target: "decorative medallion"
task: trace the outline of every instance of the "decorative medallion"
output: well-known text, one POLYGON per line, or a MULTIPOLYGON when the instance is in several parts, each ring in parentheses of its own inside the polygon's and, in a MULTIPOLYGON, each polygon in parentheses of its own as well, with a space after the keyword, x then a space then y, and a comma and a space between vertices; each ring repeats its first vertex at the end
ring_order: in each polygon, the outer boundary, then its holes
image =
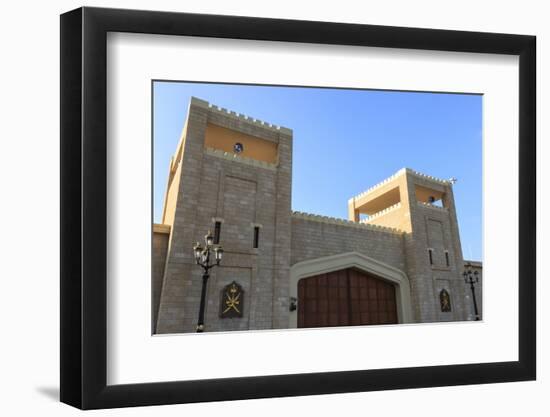
POLYGON ((244 147, 242 143, 238 142, 234 144, 234 152, 237 153, 241 153, 244 149, 244 147))
POLYGON ((451 305, 450 296, 446 289, 442 289, 439 294, 441 311, 444 312, 451 312, 451 305))
POLYGON ((238 318, 243 317, 244 299, 244 292, 241 286, 234 281, 233 282, 224 287, 221 293, 220 318, 238 318))

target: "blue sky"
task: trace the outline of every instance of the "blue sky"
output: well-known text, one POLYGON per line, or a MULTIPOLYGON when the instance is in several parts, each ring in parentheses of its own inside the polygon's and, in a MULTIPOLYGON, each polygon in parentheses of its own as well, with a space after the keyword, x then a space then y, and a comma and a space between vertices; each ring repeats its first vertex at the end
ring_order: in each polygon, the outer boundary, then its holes
POLYGON ((482 96, 475 95, 288 87, 255 86, 173 82, 154 82, 154 222, 160 222, 169 162, 179 140, 186 117, 188 103, 191 96, 196 96, 216 105, 271 123, 293 129, 293 164, 292 209, 312 213, 347 219, 347 202, 349 198, 374 185, 405 166, 442 179, 457 178, 454 190, 464 258, 474 260, 482 260, 482 96))

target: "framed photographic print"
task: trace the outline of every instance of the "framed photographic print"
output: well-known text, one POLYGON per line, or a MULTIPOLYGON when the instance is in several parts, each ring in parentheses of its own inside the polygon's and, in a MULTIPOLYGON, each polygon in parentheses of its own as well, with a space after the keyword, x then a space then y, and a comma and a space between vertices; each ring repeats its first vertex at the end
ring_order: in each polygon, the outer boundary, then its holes
POLYGON ((61 401, 85 409, 516 381, 535 379, 535 247, 535 38, 530 36, 145 11, 82 8, 61 15, 61 401))

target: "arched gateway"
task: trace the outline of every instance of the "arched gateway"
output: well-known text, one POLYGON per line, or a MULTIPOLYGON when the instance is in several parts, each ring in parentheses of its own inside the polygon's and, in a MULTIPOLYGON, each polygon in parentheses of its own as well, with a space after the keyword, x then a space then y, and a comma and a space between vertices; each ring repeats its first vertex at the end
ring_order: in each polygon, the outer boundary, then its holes
POLYGON ((410 298, 410 285, 407 277, 402 271, 376 260, 356 252, 351 252, 300 262, 291 267, 290 280, 290 297, 297 300, 298 308, 290 314, 289 328, 378 324, 405 323, 412 323, 412 316, 410 298))

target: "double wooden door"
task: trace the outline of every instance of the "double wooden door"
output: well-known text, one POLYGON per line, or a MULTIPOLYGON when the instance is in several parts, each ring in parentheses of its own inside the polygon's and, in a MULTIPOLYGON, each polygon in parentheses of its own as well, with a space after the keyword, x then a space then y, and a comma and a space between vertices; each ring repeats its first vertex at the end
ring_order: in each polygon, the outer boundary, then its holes
POLYGON ((394 285, 369 274, 350 268, 301 279, 298 284, 298 328, 314 327, 388 324, 397 323, 396 295, 394 285))

